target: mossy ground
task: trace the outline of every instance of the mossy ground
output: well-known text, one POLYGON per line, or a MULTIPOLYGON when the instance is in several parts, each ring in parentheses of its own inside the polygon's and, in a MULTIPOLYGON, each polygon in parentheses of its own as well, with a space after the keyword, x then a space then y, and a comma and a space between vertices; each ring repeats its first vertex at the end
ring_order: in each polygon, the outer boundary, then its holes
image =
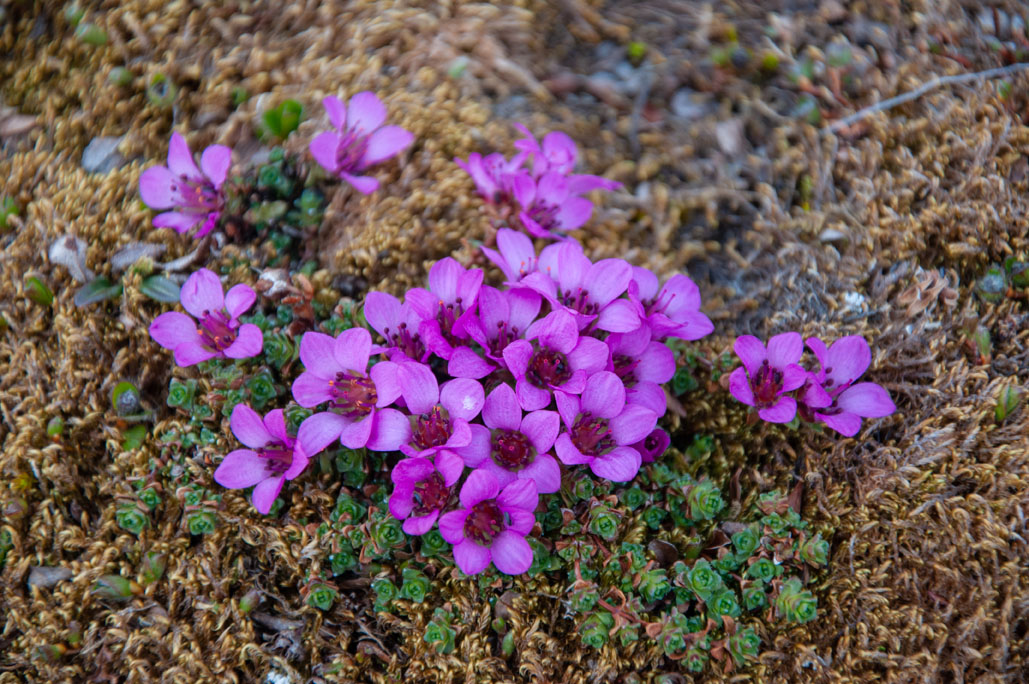
MULTIPOLYGON (((489 626, 494 614, 469 581, 436 577, 437 596, 400 616, 373 612, 368 580, 354 579, 327 614, 307 606, 298 590, 318 551, 312 531, 335 502, 333 484, 312 474, 288 490, 289 520, 264 522, 239 492, 227 492, 215 532, 193 539, 183 525, 181 504, 170 491, 138 539, 115 522, 116 502, 164 456, 154 440, 126 452, 109 396, 119 380, 133 380, 167 431, 177 420, 164 405, 172 361, 146 334, 148 322, 162 310, 129 281, 121 301, 77 309, 68 270, 48 263, 47 246, 68 233, 88 243, 87 264, 102 275, 113 252, 134 239, 163 243, 170 259, 190 251, 188 240, 154 229, 136 191, 141 169, 163 160, 170 130, 188 132, 194 149, 215 142, 233 145, 239 163, 260 149, 252 134, 255 111, 286 96, 299 99, 312 114, 292 143, 299 149, 320 124, 320 97, 372 88, 383 96, 395 121, 419 139, 402 160, 379 171, 383 189, 366 199, 340 189, 308 251, 324 268, 312 280, 331 301, 357 284, 396 292, 423 281, 429 262, 455 251, 467 257, 488 228, 470 182, 450 161, 474 151, 510 151, 512 118, 538 132, 563 129, 580 143, 586 169, 623 181, 628 190, 608 197, 581 238, 593 257, 620 255, 666 274, 684 267, 699 283, 717 332, 699 346, 717 354, 742 333, 864 334, 873 344, 872 378, 891 390, 899 411, 849 439, 745 425, 744 413, 720 394, 690 394, 672 424, 679 447, 694 433, 715 435, 714 473, 727 481, 738 468, 745 493, 788 486, 798 453, 806 459, 804 518, 818 529, 833 529, 830 566, 815 581, 821 616, 804 627, 769 623, 759 663, 730 675, 707 672, 704 681, 845 682, 1019 682, 1029 676, 1029 411, 1023 406, 999 424, 993 409, 1002 388, 1027 385, 1027 301, 979 302, 971 288, 990 263, 1029 256, 1028 76, 940 89, 834 136, 806 120, 805 93, 825 115, 842 115, 942 75, 998 66, 1025 46, 1002 12, 985 21, 978 2, 822 3, 530 2, 495 5, 442 2, 210 3, 166 2, 82 3, 86 18, 107 31, 107 45, 94 47, 74 38, 61 3, 13 1, 0 28, 2 103, 38 120, 32 132, 0 138, 0 187, 23 209, 1 241, 0 419, 3 525, 14 541, 1 574, 0 681, 256 681, 273 669, 318 681, 618 681, 633 671, 646 681, 679 668, 646 643, 597 651, 581 647, 559 598, 565 587, 520 578, 509 585, 515 655, 503 658, 489 626), (646 44, 645 83, 632 95, 595 78, 598 42, 646 44), (101 574, 138 575, 143 550, 167 554, 166 577, 124 605, 105 603, 89 592, 101 574), (902 298, 920 269, 943 269, 958 299, 912 311, 902 298), (440 656, 421 639, 433 608, 446 602, 463 618, 454 653, 440 656), (106 174, 87 174, 79 164, 84 147, 99 135, 126 135, 119 150, 129 163, 106 174), (179 86, 174 108, 151 104, 144 87, 159 72, 179 86), (73 574, 50 589, 27 586, 33 566, 64 566, 73 574), (38 274, 57 294, 50 309, 26 299, 24 277, 38 274), (989 360, 973 352, 965 332, 980 324, 993 335, 989 360), (239 602, 253 588, 266 593, 261 620, 241 614, 239 602), (840 36, 853 47, 850 63, 826 69, 840 36), (673 98, 692 89, 693 113, 673 114, 673 98), (134 75, 126 87, 107 80, 119 65, 134 75), (54 415, 67 424, 58 441, 45 432, 54 415), (468 58, 462 73, 447 73, 461 54, 468 58), (234 108, 234 87, 252 96, 234 108)), ((189 455, 188 469, 208 483, 212 459, 232 446, 225 438, 189 455)), ((257 273, 237 265, 231 277, 253 283, 257 273)))

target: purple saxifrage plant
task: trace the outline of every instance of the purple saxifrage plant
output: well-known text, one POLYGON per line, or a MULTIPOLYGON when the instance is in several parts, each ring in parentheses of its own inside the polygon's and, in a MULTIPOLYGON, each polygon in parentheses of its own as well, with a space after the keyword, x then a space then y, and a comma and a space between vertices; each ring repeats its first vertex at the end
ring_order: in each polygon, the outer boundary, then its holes
POLYGON ((360 174, 369 167, 396 155, 413 142, 413 134, 398 126, 383 126, 388 115, 385 106, 374 93, 367 91, 352 95, 347 106, 336 96, 328 96, 322 100, 331 123, 336 130, 322 132, 311 140, 309 147, 312 156, 328 172, 346 181, 363 194, 370 194, 378 188, 378 180, 373 177, 360 174))
POLYGON ((197 321, 180 312, 165 312, 155 319, 149 329, 151 337, 163 347, 173 350, 176 363, 183 368, 213 358, 248 358, 258 355, 263 350, 263 334, 255 324, 240 324, 239 317, 251 308, 256 299, 256 293, 246 284, 236 284, 224 295, 219 277, 208 269, 200 269, 189 276, 180 292, 180 303, 197 321))
POLYGON ((202 154, 199 170, 185 139, 176 131, 170 138, 167 166, 152 167, 143 172, 139 182, 141 198, 152 209, 172 209, 156 216, 153 221, 155 228, 168 227, 184 234, 193 229, 198 223, 204 222, 194 237, 203 238, 214 228, 220 216, 224 199, 221 190, 231 164, 231 149, 221 145, 213 145, 206 148, 202 154))
POLYGON ((771 423, 788 423, 795 417, 797 409, 796 399, 788 394, 804 385, 808 374, 798 363, 803 352, 803 342, 799 333, 789 332, 771 337, 767 347, 755 337, 748 335, 739 336, 734 343, 734 349, 744 366, 734 370, 729 377, 729 388, 732 395, 743 403, 757 408, 759 417, 771 423))

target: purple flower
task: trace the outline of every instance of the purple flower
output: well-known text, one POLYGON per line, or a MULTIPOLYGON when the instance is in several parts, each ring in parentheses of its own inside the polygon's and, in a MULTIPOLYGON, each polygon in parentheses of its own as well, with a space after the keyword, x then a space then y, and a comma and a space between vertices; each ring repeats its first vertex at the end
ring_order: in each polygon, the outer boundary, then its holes
POLYGON ((556 308, 561 308, 574 315, 579 329, 586 329, 592 324, 602 330, 613 332, 629 332, 640 327, 640 318, 630 301, 618 298, 626 291, 632 276, 632 265, 621 259, 604 259, 594 264, 584 254, 580 244, 572 239, 543 248, 539 258, 539 270, 524 277, 520 283, 538 292, 556 308))
POLYGON ((774 336, 769 340, 767 350, 762 342, 755 337, 748 335, 739 336, 734 343, 734 349, 744 366, 734 370, 729 379, 731 394, 742 403, 756 407, 761 418, 772 423, 788 423, 796 416, 797 403, 795 399, 785 394, 803 386, 807 379, 807 372, 797 364, 803 352, 803 342, 799 333, 791 332, 774 336))
POLYGON ((481 248, 486 255, 505 275, 510 283, 516 283, 528 274, 537 271, 537 262, 536 251, 530 238, 524 234, 507 228, 500 228, 497 233, 497 244, 499 252, 486 247, 481 248))
POLYGON ((632 280, 628 287, 628 294, 640 317, 648 322, 655 340, 670 336, 688 340, 700 339, 713 331, 713 324, 707 316, 700 312, 701 300, 699 290, 694 282, 683 274, 673 275, 659 291, 657 276, 645 268, 634 266, 632 280))
POLYGON ((303 444, 316 446, 319 452, 338 438, 343 445, 354 450, 363 447, 379 451, 394 451, 410 438, 410 424, 408 418, 395 409, 385 408, 400 396, 396 364, 388 361, 380 362, 368 370, 368 363, 371 352, 371 335, 363 327, 344 330, 335 338, 322 333, 308 332, 301 339, 300 354, 305 370, 292 384, 293 397, 301 406, 311 408, 327 402, 330 410, 312 415, 301 425, 298 436, 303 444))
POLYGON ((572 194, 569 180, 565 175, 555 172, 547 172, 535 180, 530 174, 524 172, 514 175, 512 182, 514 196, 521 208, 518 217, 523 226, 531 236, 545 238, 556 238, 561 237, 554 231, 563 232, 577 229, 588 221, 592 213, 593 205, 589 200, 572 194))
POLYGON ((523 410, 530 411, 545 408, 550 402, 551 393, 580 394, 585 386, 587 375, 605 368, 609 360, 609 353, 606 343, 591 337, 580 337, 575 321, 571 315, 562 310, 556 310, 529 326, 524 340, 516 340, 503 349, 503 358, 516 380, 516 392, 523 410))
POLYGON ((394 467, 391 477, 395 487, 387 503, 391 514, 396 518, 404 521, 402 530, 411 535, 423 535, 431 529, 451 498, 451 489, 461 476, 465 466, 462 459, 453 452, 442 451, 436 454, 435 461, 421 457, 403 459, 394 467))
POLYGON ((369 324, 386 339, 386 352, 392 360, 398 354, 402 354, 413 361, 424 361, 429 354, 419 334, 419 327, 422 320, 408 302, 402 304, 395 296, 385 293, 373 291, 367 294, 364 306, 364 315, 369 324))
POLYGON ((175 209, 157 215, 153 221, 153 226, 173 228, 180 233, 186 233, 203 220, 203 226, 196 232, 195 238, 204 237, 213 229, 221 213, 223 202, 221 190, 231 163, 231 149, 221 145, 213 145, 206 148, 201 157, 200 170, 196 165, 185 139, 177 132, 173 132, 169 145, 167 166, 152 167, 143 172, 139 180, 141 198, 152 209, 175 209))
POLYGON ((467 319, 474 315, 475 304, 483 279, 483 272, 479 269, 465 269, 455 259, 448 257, 435 263, 430 270, 429 277, 430 289, 412 288, 407 293, 405 299, 422 320, 419 331, 429 350, 441 358, 449 360, 460 340, 468 338, 464 325, 467 319))
POLYGON ((540 144, 526 127, 520 124, 514 125, 525 137, 515 142, 515 147, 524 153, 532 155, 532 177, 539 178, 546 173, 551 172, 568 176, 570 193, 576 195, 597 189, 614 190, 621 187, 621 183, 593 175, 571 174, 577 160, 577 148, 573 140, 563 132, 555 131, 546 134, 540 144))
POLYGON ((649 326, 642 324, 637 330, 626 333, 612 333, 605 341, 611 352, 611 370, 622 380, 627 392, 627 402, 641 404, 654 411, 659 417, 664 415, 667 408, 667 399, 662 385, 672 379, 676 369, 674 354, 665 344, 652 340, 649 326))
POLYGON ((448 370, 452 376, 482 378, 499 366, 504 366, 503 351, 512 342, 522 337, 539 312, 542 298, 530 289, 503 291, 483 285, 478 294, 478 313, 466 321, 465 327, 468 333, 485 351, 486 360, 467 347, 458 347, 451 358, 448 370))
POLYGON ((657 416, 654 412, 638 404, 626 403, 625 391, 620 379, 613 372, 601 371, 590 376, 581 397, 561 394, 557 398, 558 409, 567 430, 559 435, 555 443, 555 448, 558 458, 567 465, 587 464, 595 475, 617 482, 627 482, 636 476, 641 464, 641 453, 631 446, 647 437, 656 426, 657 416))
POLYGON ((469 475, 460 492, 461 509, 449 512, 439 518, 440 533, 446 541, 454 545, 453 551, 455 562, 465 575, 480 574, 492 561, 498 570, 506 574, 515 575, 526 572, 532 563, 532 550, 525 538, 535 523, 534 511, 538 504, 538 495, 533 480, 515 480, 502 489, 494 476, 483 470, 476 470, 469 475))
POLYGON ((215 481, 226 488, 239 489, 253 486, 252 503, 261 514, 268 514, 285 481, 294 479, 304 470, 310 457, 318 453, 306 451, 303 444, 290 435, 286 428, 283 409, 272 410, 263 418, 247 405, 238 403, 233 410, 230 420, 230 427, 237 439, 249 448, 235 450, 226 455, 214 474, 215 481))
POLYGON ((348 182, 361 193, 370 194, 378 188, 378 180, 370 176, 357 175, 368 167, 394 156, 413 142, 413 134, 399 126, 383 126, 387 115, 385 106, 374 93, 366 91, 353 95, 346 107, 338 97, 330 96, 323 99, 323 105, 336 131, 324 131, 310 141, 309 149, 316 161, 327 171, 348 182))
POLYGON ((802 414, 810 414, 844 436, 853 437, 860 428, 862 417, 877 418, 892 414, 897 409, 887 391, 876 383, 868 382, 853 384, 866 371, 871 361, 870 347, 863 337, 854 335, 838 339, 828 349, 820 339, 814 337, 807 339, 807 345, 814 353, 820 364, 819 371, 810 375, 814 382, 809 382, 800 395, 802 414))
POLYGON ((643 463, 648 463, 653 462, 658 458, 663 455, 670 445, 670 437, 666 431, 660 428, 655 428, 649 435, 639 442, 632 445, 639 453, 643 463))
POLYGON ((484 157, 477 153, 471 153, 467 162, 454 158, 455 163, 470 175, 475 183, 479 193, 488 203, 496 205, 508 202, 513 194, 512 185, 512 180, 524 161, 526 155, 523 153, 515 155, 510 161, 497 152, 484 157))
POLYGON ((471 425, 472 437, 470 445, 457 450, 463 457, 466 465, 490 472, 502 487, 516 480, 523 479, 534 480, 538 493, 552 493, 558 491, 561 481, 560 469, 554 457, 547 452, 551 449, 560 428, 560 417, 553 411, 538 410, 524 415, 514 392, 508 384, 499 384, 487 397, 482 413, 485 426, 471 425))
POLYGON ((180 301, 185 310, 199 321, 199 326, 188 316, 179 312, 165 312, 155 319, 149 329, 151 337, 164 348, 173 350, 176 364, 185 367, 213 358, 250 358, 262 352, 264 336, 255 324, 240 324, 238 317, 250 309, 256 300, 256 293, 245 284, 237 284, 224 294, 219 277, 207 269, 200 269, 189 276, 180 292, 180 301))
POLYGON ((454 379, 446 383, 440 388, 432 371, 426 366, 416 363, 407 362, 398 364, 397 380, 410 413, 411 429, 410 442, 401 445, 400 450, 408 456, 428 457, 443 450, 452 450, 466 446, 471 442, 472 436, 469 423, 477 417, 484 404, 484 392, 480 383, 472 379, 454 379))

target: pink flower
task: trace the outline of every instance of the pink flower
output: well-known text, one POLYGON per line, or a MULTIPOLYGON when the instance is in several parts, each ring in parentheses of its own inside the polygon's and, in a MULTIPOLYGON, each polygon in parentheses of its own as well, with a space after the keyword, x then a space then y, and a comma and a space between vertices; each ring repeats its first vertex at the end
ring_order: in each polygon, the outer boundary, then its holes
POLYGON ((854 335, 838 339, 828 349, 820 339, 813 337, 805 341, 818 360, 820 367, 817 373, 809 374, 812 381, 806 385, 800 395, 802 415, 811 415, 839 433, 849 437, 854 436, 860 428, 862 417, 884 417, 893 413, 897 408, 886 390, 876 383, 854 383, 867 369, 871 361, 870 348, 864 338, 854 335))
POLYGON ((152 167, 143 172, 139 182, 141 198, 152 209, 175 209, 157 215, 153 221, 153 226, 173 228, 180 233, 187 233, 203 220, 203 226, 196 232, 195 238, 204 237, 213 229, 221 213, 223 202, 221 190, 231 163, 231 149, 221 145, 213 145, 206 148, 201 157, 200 170, 196 166, 186 140, 177 132, 173 132, 169 146, 167 166, 152 167))
POLYGON ((317 451, 305 451, 303 443, 299 443, 287 432, 283 409, 272 410, 263 418, 247 405, 237 404, 233 410, 230 420, 230 427, 237 439, 249 448, 235 450, 226 455, 214 474, 215 481, 228 489, 239 489, 253 486, 252 503, 261 514, 268 514, 285 481, 294 479, 305 469, 310 457, 315 455, 317 451))
POLYGON ((631 302, 620 298, 626 291, 632 276, 632 265, 621 259, 611 258, 592 263, 583 253, 581 245, 572 239, 550 245, 541 251, 537 271, 524 277, 520 284, 535 290, 549 301, 553 307, 562 309, 574 315, 580 330, 588 329, 592 325, 607 332, 629 332, 640 327, 640 318, 631 302))
POLYGON ((530 236, 545 238, 559 238, 558 233, 574 230, 585 224, 591 216, 593 205, 589 200, 574 195, 571 190, 569 180, 565 175, 555 172, 548 172, 536 179, 526 172, 522 172, 514 176, 512 183, 514 196, 521 208, 518 218, 530 236))
POLYGON ((676 369, 674 354, 665 344, 652 340, 649 325, 643 323, 635 331, 624 333, 612 333, 605 341, 611 352, 611 360, 610 368, 622 381, 626 389, 628 402, 641 404, 653 411, 660 417, 665 414, 667 407, 667 399, 662 385, 672 379, 676 369))
POLYGON ((364 305, 364 315, 369 324, 386 339, 385 351, 390 358, 395 360, 396 355, 400 354, 414 361, 425 361, 429 353, 418 331, 422 320, 409 302, 402 303, 395 297, 387 293, 372 291, 367 294, 364 305))
POLYGON ((421 535, 431 530, 442 511, 450 501, 452 488, 460 477, 464 469, 463 460, 453 452, 441 451, 435 456, 435 464, 429 458, 419 457, 401 459, 394 468, 391 477, 395 487, 387 503, 391 514, 399 520, 404 520, 403 529, 409 535, 421 535))
POLYGON ((641 453, 631 446, 647 437, 656 425, 658 415, 643 406, 626 403, 624 386, 614 373, 602 371, 590 376, 581 397, 561 394, 557 399, 558 410, 567 429, 556 439, 555 448, 558 458, 567 465, 587 464, 595 475, 617 482, 627 482, 637 475, 642 460, 641 453))
POLYGON ((176 364, 185 367, 213 358, 250 358, 262 352, 263 336, 259 328, 252 324, 240 324, 238 318, 253 306, 257 294, 245 284, 237 284, 224 294, 218 276, 208 269, 200 269, 192 274, 181 288, 180 299, 182 306, 199 321, 199 328, 189 316, 179 312, 165 312, 155 319, 149 329, 151 337, 164 348, 173 350, 176 364))
POLYGON ((455 259, 448 257, 435 263, 429 271, 429 290, 415 288, 409 289, 404 299, 422 320, 418 330, 429 350, 441 358, 449 360, 455 348, 468 336, 464 326, 467 319, 474 315, 476 299, 483 280, 483 272, 479 269, 465 269, 455 259))
POLYGON ((609 350, 603 342, 592 337, 580 337, 575 321, 571 315, 563 310, 556 310, 530 325, 524 339, 511 342, 502 352, 508 368, 516 380, 516 392, 523 410, 530 411, 545 408, 550 402, 552 393, 580 394, 585 386, 587 375, 605 368, 609 360, 609 350))
POLYGON ((492 562, 500 572, 514 576, 526 572, 532 563, 532 550, 525 538, 535 523, 534 511, 538 504, 538 494, 533 481, 528 479, 515 480, 502 489, 494 476, 483 470, 476 470, 469 475, 460 492, 461 509, 449 512, 439 518, 439 530, 444 539, 454 545, 453 551, 455 562, 465 575, 479 574, 492 562))
POLYGON ((370 176, 357 175, 368 167, 393 157, 413 142, 415 136, 399 126, 383 126, 387 115, 385 106, 374 93, 366 91, 353 95, 347 107, 337 97, 329 96, 322 100, 335 131, 322 132, 311 141, 309 147, 311 154, 324 169, 346 181, 363 194, 370 194, 378 188, 378 180, 370 176))
POLYGON ((338 438, 345 447, 356 449, 364 447, 379 451, 394 451, 410 438, 410 424, 407 417, 395 409, 384 408, 398 398, 401 391, 396 380, 397 364, 386 361, 378 363, 369 370, 368 365, 372 346, 370 333, 361 327, 342 331, 336 339, 323 333, 307 332, 301 340, 300 354, 305 370, 292 384, 293 397, 301 406, 310 408, 328 402, 329 411, 314 414, 301 425, 298 436, 302 443, 316 446, 319 452, 338 438))
POLYGON ((406 403, 411 422, 411 437, 409 442, 401 445, 400 450, 408 456, 430 457, 441 451, 451 451, 468 445, 472 438, 469 423, 477 417, 484 404, 484 392, 480 383, 472 379, 454 379, 439 387, 435 376, 427 366, 412 362, 398 363, 397 381, 406 403))
POLYGON ((670 445, 670 437, 666 431, 660 428, 655 428, 649 435, 642 440, 632 445, 640 454, 643 463, 650 463, 661 457, 670 445))
POLYGON ((735 369, 729 377, 731 395, 743 403, 757 408, 759 416, 764 420, 775 423, 788 423, 795 417, 797 408, 796 400, 786 394, 803 386, 807 378, 807 372, 797 364, 803 352, 803 342, 799 333, 790 332, 774 336, 769 340, 767 352, 763 343, 755 337, 748 335, 739 336, 734 343, 734 350, 743 363, 743 367, 735 369))
POLYGON ((541 145, 526 127, 516 122, 515 126, 525 137, 515 142, 515 147, 532 158, 532 176, 537 179, 549 172, 561 174, 568 178, 570 191, 574 196, 597 189, 614 190, 621 187, 621 183, 593 175, 579 174, 571 174, 575 167, 578 155, 576 145, 570 137, 560 131, 553 131, 545 135, 541 145))
POLYGON ((521 167, 526 155, 521 153, 508 160, 499 153, 494 153, 484 157, 477 153, 471 153, 467 163, 455 157, 454 162, 471 176, 480 194, 488 203, 496 205, 508 202, 513 194, 512 187, 512 179, 521 167))
POLYGON ((552 411, 538 410, 524 415, 514 392, 508 384, 499 384, 486 399, 482 417, 485 426, 471 425, 472 437, 469 445, 457 450, 463 457, 466 465, 490 472, 502 487, 518 479, 529 479, 535 482, 538 493, 552 493, 559 490, 561 482, 560 468, 553 456, 547 453, 553 445, 560 427, 559 415, 552 411))
POLYGON ((522 337, 539 312, 541 304, 541 297, 532 290, 524 289, 502 291, 484 285, 479 291, 478 302, 478 313, 466 321, 465 327, 469 335, 484 349, 485 359, 466 346, 455 348, 447 372, 457 377, 483 378, 497 368, 504 366, 503 351, 512 342, 522 337))
POLYGON ((497 233, 497 243, 499 252, 486 247, 481 248, 486 255, 505 275, 510 283, 516 283, 529 274, 537 271, 537 260, 535 248, 530 238, 524 234, 507 228, 500 228, 497 233))
POLYGON ((647 269, 633 266, 633 275, 628 287, 628 295, 639 315, 650 327, 654 338, 658 340, 670 336, 688 340, 699 339, 713 332, 713 324, 707 316, 700 312, 701 300, 699 290, 694 282, 684 274, 673 275, 659 291, 657 275, 647 269))

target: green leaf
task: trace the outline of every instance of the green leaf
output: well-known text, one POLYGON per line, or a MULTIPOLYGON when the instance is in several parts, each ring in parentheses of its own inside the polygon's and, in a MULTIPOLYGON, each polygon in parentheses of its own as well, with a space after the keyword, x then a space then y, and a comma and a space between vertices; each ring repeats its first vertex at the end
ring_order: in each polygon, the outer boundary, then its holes
POLYGON ((121 449, 125 451, 135 449, 141 446, 146 436, 146 425, 138 424, 131 427, 125 431, 121 449))
POLYGON ((175 303, 179 302, 180 285, 161 275, 151 275, 143 280, 140 286, 140 291, 145 295, 157 301, 169 303, 175 303))
POLYGON ((80 288, 76 292, 73 300, 76 307, 83 307, 101 301, 118 297, 122 294, 123 288, 121 282, 113 283, 105 277, 101 276, 91 281, 80 288))

